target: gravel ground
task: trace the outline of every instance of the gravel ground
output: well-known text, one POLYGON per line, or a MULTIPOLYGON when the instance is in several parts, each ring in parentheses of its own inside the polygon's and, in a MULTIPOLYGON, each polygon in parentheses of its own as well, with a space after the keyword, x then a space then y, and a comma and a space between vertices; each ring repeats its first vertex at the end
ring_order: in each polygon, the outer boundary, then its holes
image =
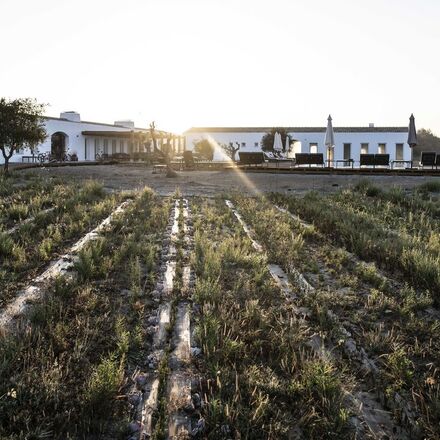
MULTIPOLYGON (((365 176, 355 174, 351 175, 286 174, 281 174, 245 172, 235 170, 213 171, 181 171, 176 178, 169 178, 163 173, 153 174, 152 168, 144 165, 126 164, 128 165, 107 165, 79 166, 52 168, 40 168, 16 171, 22 173, 34 173, 47 176, 56 176, 71 179, 95 179, 102 182, 108 190, 123 190, 139 188, 149 186, 162 195, 170 195, 179 187, 183 196, 212 196, 226 192, 236 191, 251 194, 270 192, 301 193, 311 190, 322 192, 329 192, 352 186, 365 176)), ((440 177, 381 175, 366 177, 380 187, 399 186, 408 190, 429 180, 439 180, 440 177)))

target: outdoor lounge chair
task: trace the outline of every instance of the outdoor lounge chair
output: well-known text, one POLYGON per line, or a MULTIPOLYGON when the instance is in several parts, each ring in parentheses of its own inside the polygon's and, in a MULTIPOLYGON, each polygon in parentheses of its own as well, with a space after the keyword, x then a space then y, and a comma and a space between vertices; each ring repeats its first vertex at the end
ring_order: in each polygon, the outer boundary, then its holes
POLYGON ((324 166, 324 158, 322 153, 296 153, 295 157, 297 166, 305 165, 309 165, 309 167, 312 165, 320 165, 324 166))
POLYGON ((389 166, 390 159, 390 155, 388 154, 375 154, 375 165, 378 166, 389 166))
POLYGON ((388 154, 361 154, 360 157, 360 167, 365 166, 373 166, 374 169, 377 166, 389 166, 390 159, 389 161, 390 155, 388 154))
POLYGON ((422 167, 429 166, 433 167, 436 166, 436 156, 437 156, 435 152, 422 152, 421 155, 421 159, 420 164, 422 167))
POLYGON ((264 153, 262 152, 239 152, 239 165, 256 165, 254 166, 261 165, 265 163, 266 163, 264 153))

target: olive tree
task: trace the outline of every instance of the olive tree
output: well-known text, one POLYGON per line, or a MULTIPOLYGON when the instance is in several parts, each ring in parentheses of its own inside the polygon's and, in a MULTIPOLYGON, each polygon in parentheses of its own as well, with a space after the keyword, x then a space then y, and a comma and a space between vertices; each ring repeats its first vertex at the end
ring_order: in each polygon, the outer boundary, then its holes
POLYGON ((44 104, 37 103, 34 99, 26 98, 21 98, 10 100, 4 98, 0 98, 0 147, 4 160, 4 172, 9 173, 9 162, 13 154, 24 148, 29 148, 32 152, 36 151, 38 145, 46 139, 46 132, 44 126, 43 112, 45 108, 44 104))
POLYGON ((202 140, 195 141, 194 144, 194 152, 198 154, 201 157, 207 160, 213 160, 214 152, 214 147, 212 143, 207 139, 200 139, 202 140))
POLYGON ((279 127, 274 127, 276 128, 272 128, 269 132, 264 135, 261 141, 261 147, 263 151, 273 151, 274 137, 277 132, 281 135, 283 152, 287 152, 285 150, 286 138, 289 137, 289 136, 285 128, 279 127))
POLYGON ((237 142, 234 143, 238 146, 234 147, 233 141, 228 144, 220 144, 220 146, 228 157, 234 162, 236 161, 236 154, 239 150, 240 148, 240 144, 237 142))

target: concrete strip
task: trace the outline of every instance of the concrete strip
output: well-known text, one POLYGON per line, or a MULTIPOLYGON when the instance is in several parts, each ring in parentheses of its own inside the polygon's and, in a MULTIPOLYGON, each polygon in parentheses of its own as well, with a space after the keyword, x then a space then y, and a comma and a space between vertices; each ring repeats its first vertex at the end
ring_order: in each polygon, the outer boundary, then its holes
POLYGON ((0 330, 4 332, 8 332, 16 319, 24 314, 28 309, 30 303, 42 298, 47 289, 47 283, 60 276, 74 277, 72 270, 76 258, 76 254, 83 249, 85 245, 97 239, 100 235, 111 223, 115 216, 121 214, 133 200, 129 200, 124 202, 94 229, 88 233, 70 248, 69 252, 56 261, 52 262, 46 270, 32 281, 23 291, 19 292, 17 296, 0 314, 0 330))
MULTIPOLYGON (((4 234, 11 235, 18 231, 23 225, 33 222, 35 220, 35 216, 26 219, 20 222, 20 223, 6 231, 3 232, 4 234)), ((42 215, 47 214, 55 210, 55 208, 53 207, 39 212, 38 215, 42 215)))
MULTIPOLYGON (((383 409, 378 403, 373 404, 367 397, 364 392, 353 393, 343 390, 350 406, 357 415, 356 421, 353 423, 357 430, 357 435, 366 435, 365 428, 379 438, 395 438, 394 433, 399 433, 399 440, 409 439, 409 436, 399 427, 394 424, 390 414, 383 409), (360 400, 364 397, 365 401, 360 400)), ((322 360, 328 361, 334 358, 332 351, 326 348, 325 344, 319 335, 314 335, 307 344, 312 351, 322 360)), ((287 280, 287 276, 283 270, 275 265, 267 265, 272 276, 279 286, 284 283, 279 279, 280 275, 287 280)), ((299 286, 303 293, 315 289, 302 276, 296 278, 300 280, 299 286)), ((251 231, 245 222, 241 219, 242 228, 254 243, 255 241, 251 235, 251 231)), ((231 201, 226 200, 226 204, 231 210, 239 215, 231 201)), ((302 324, 306 325, 306 321, 298 314, 297 318, 302 324)), ((256 243, 263 252, 262 246, 256 243)))

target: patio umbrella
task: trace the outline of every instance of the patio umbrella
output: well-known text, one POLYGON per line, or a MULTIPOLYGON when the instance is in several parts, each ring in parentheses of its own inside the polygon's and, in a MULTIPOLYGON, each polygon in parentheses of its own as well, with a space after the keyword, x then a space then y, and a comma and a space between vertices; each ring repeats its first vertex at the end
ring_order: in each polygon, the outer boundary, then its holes
POLYGON ((277 131, 274 136, 274 143, 273 147, 274 151, 282 151, 282 145, 281 136, 277 131))
POLYGON ((325 142, 324 142, 328 149, 334 147, 335 143, 334 137, 334 133, 332 125, 332 119, 330 114, 328 117, 328 122, 325 137, 325 142))
POLYGON ((273 146, 273 151, 276 151, 277 147, 277 131, 274 135, 273 146))
POLYGON ((417 145, 417 135, 415 125, 415 119, 413 115, 414 114, 411 114, 410 119, 408 134, 408 138, 407 143, 411 146, 409 147, 413 147, 417 145))
POLYGON ((330 114, 328 117, 327 129, 326 130, 324 145, 325 144, 327 148, 327 156, 329 161, 328 166, 330 166, 330 152, 333 148, 335 144, 333 127, 332 126, 332 119, 330 114))
POLYGON ((290 147, 290 140, 288 134, 286 137, 285 148, 286 155, 289 151, 290 147))

